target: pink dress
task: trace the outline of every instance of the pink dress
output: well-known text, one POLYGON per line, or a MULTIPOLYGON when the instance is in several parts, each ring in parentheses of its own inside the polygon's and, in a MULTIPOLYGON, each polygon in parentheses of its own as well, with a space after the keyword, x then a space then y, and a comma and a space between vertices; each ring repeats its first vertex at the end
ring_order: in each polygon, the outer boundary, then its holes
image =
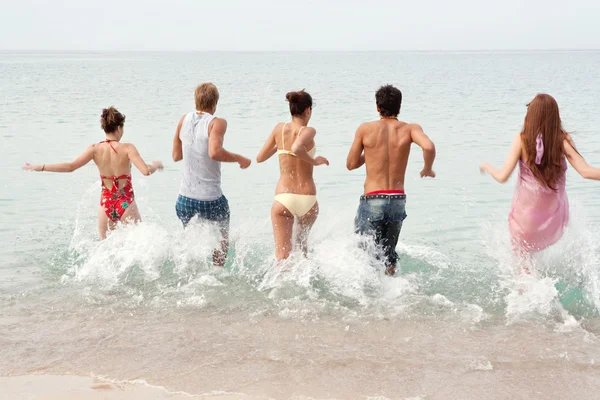
POLYGON ((536 252, 544 249, 556 243, 562 236, 569 219, 569 204, 565 189, 567 164, 564 159, 564 167, 562 175, 556 185, 556 191, 545 187, 537 181, 527 164, 522 161, 519 162, 519 172, 511 209, 509 216, 509 228, 512 238, 513 245, 523 252, 536 252))

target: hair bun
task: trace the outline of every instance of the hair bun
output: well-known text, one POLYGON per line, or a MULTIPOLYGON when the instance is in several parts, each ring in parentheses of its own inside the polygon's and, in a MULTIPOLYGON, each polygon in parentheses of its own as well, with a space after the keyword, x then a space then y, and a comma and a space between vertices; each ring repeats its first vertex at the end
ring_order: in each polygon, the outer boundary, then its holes
POLYGON ((286 94, 286 98, 288 102, 293 102, 298 99, 296 98, 298 97, 296 92, 289 92, 286 94))
POLYGON ((112 107, 102 109, 101 120, 101 126, 103 130, 107 133, 115 132, 113 131, 123 125, 125 121, 125 115, 121 114, 118 110, 112 107))
POLYGON ((299 91, 288 92, 286 95, 286 100, 287 98, 288 102, 293 103, 298 102, 304 94, 305 93, 304 90, 306 89, 303 89, 299 91))

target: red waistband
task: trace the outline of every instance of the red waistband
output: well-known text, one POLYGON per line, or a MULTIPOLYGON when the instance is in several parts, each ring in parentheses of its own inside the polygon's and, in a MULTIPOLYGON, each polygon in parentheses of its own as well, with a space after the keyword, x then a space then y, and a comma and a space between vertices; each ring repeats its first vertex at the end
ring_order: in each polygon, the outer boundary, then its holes
POLYGON ((404 190, 376 190, 378 191, 374 191, 367 193, 366 192, 366 196, 382 194, 395 195, 405 194, 404 190))

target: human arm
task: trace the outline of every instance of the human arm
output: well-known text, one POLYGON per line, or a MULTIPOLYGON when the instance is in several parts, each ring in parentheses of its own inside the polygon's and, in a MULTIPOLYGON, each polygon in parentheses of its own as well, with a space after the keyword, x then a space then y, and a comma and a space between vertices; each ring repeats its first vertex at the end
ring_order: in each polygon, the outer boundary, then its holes
POLYGON ((316 130, 310 127, 306 127, 298 136, 292 145, 291 150, 296 156, 298 158, 314 166, 323 165, 329 165, 329 161, 325 158, 320 156, 313 158, 308 154, 306 147, 313 141, 316 134, 316 130))
POLYGON ((513 142, 510 150, 508 155, 502 168, 498 170, 494 169, 492 166, 485 162, 481 164, 480 169, 481 173, 489 173, 494 179, 500 183, 505 183, 509 178, 513 172, 521 156, 521 150, 522 152, 521 143, 521 135, 518 133, 513 142))
POLYGON ((136 147, 132 144, 127 144, 127 153, 130 160, 136 167, 144 176, 148 176, 152 174, 157 170, 162 170, 164 165, 159 161, 153 161, 152 164, 146 164, 139 153, 136 147))
POLYGON ((418 145, 423 151, 424 167, 421 173, 421 177, 435 177, 435 173, 432 168, 436 155, 436 149, 434 144, 424 132, 421 126, 417 124, 413 124, 411 127, 411 138, 412 142, 418 145))
POLYGON ((228 151, 223 147, 224 137, 227 128, 227 124, 226 120, 219 118, 215 118, 211 123, 209 130, 209 147, 208 152, 211 159, 221 162, 237 162, 242 169, 248 168, 252 161, 247 158, 242 156, 228 151))
POLYGON ((42 172, 42 171, 53 172, 73 172, 78 169, 90 162, 93 158, 94 154, 94 145, 91 145, 74 160, 71 162, 64 163, 50 164, 34 165, 27 163, 23 166, 23 169, 28 170, 42 172))
POLYGON ((565 152, 567 159, 574 169, 585 179, 600 180, 600 168, 595 168, 587 164, 587 163, 581 155, 575 148, 573 142, 569 136, 564 142, 564 146, 565 152))
POLYGON ((257 163, 261 163, 267 160, 275 154, 277 150, 277 147, 275 137, 275 133, 278 129, 277 128, 279 125, 274 128, 274 129, 269 136, 262 148, 259 152, 256 158, 257 163))
POLYGON ((183 116, 182 116, 178 124, 174 138, 173 143, 172 157, 174 162, 177 162, 183 160, 182 143, 180 137, 180 133, 182 126, 184 120, 186 115, 185 115, 183 116))
POLYGON ((364 124, 361 124, 355 133, 355 136, 347 157, 346 167, 350 171, 358 168, 362 166, 365 162, 364 149, 363 140, 363 136, 364 124))

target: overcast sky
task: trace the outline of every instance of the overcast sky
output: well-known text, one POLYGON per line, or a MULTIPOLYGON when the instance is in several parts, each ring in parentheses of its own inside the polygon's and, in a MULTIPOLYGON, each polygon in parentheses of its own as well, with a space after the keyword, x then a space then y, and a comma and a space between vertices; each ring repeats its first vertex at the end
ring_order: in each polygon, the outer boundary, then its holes
POLYGON ((0 4, 0 49, 7 50, 397 50, 579 49, 600 49, 600 0, 295 0, 160 0, 2 0, 0 4))

